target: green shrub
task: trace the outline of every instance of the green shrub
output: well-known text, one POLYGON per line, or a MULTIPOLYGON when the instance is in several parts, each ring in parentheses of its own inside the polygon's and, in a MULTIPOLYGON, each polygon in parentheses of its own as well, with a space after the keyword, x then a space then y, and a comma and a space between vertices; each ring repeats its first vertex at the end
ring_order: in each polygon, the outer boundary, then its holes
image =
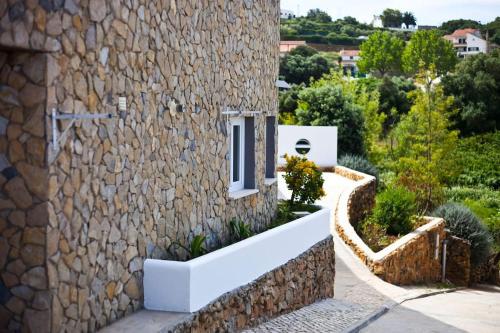
POLYGON ((302 204, 306 203, 311 204, 325 195, 323 188, 324 179, 321 172, 314 162, 307 160, 307 158, 298 156, 291 156, 285 155, 286 162, 284 178, 287 184, 288 189, 292 191, 290 202, 290 206, 293 206, 298 203, 302 204))
POLYGON ((359 230, 356 230, 366 245, 375 252, 379 251, 391 244, 391 239, 387 236, 387 232, 386 227, 379 224, 372 218, 368 218, 359 225, 359 230))
POLYGON ((345 167, 376 177, 378 180, 379 176, 378 169, 367 160, 363 157, 359 155, 349 154, 345 154, 339 159, 338 164, 345 167))
POLYGON ((463 203, 466 206, 480 219, 490 232, 494 241, 493 247, 498 251, 500 251, 500 191, 496 191, 485 187, 479 188, 455 187, 450 189, 445 189, 445 196, 450 201, 463 203))
POLYGON ((412 231, 413 227, 413 223, 412 218, 417 212, 415 195, 404 188, 400 187, 393 187, 385 190, 376 196, 376 203, 372 215, 374 221, 387 229, 387 234, 394 235, 406 234, 412 231))
POLYGON ((457 148, 453 154, 455 162, 461 171, 459 175, 451 180, 452 184, 467 186, 487 186, 494 189, 500 189, 500 168, 497 166, 500 159, 500 130, 496 132, 460 139, 457 148))
POLYGON ((243 221, 235 219, 234 219, 230 221, 230 227, 231 237, 235 242, 240 241, 250 237, 253 235, 249 225, 244 223, 243 221))
POLYGON ((446 226, 454 236, 467 240, 471 243, 471 261, 473 265, 479 264, 485 260, 490 253, 491 241, 491 236, 485 227, 477 217, 466 207, 460 204, 454 203, 448 203, 439 207, 433 212, 433 216, 442 217, 446 222, 446 226))

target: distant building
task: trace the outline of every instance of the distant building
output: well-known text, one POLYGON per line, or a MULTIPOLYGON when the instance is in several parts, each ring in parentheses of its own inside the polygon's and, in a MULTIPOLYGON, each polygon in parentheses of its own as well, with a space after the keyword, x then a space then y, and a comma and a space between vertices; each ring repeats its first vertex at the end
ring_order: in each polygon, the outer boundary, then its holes
POLYGON ((374 15, 371 24, 373 28, 383 28, 383 23, 381 18, 382 17, 378 15, 374 15))
POLYGON ((296 16, 293 11, 282 9, 280 11, 280 18, 283 19, 289 19, 296 18, 296 16))
POLYGON ((461 58, 481 53, 487 53, 487 41, 483 39, 479 30, 477 29, 467 28, 469 29, 462 29, 456 30, 450 35, 445 35, 444 38, 452 42, 453 46, 457 52, 457 56, 461 58))
POLYGON ((437 26, 427 25, 418 25, 418 30, 431 30, 438 29, 438 27, 437 26))
POLYGON ((280 41, 280 56, 284 56, 285 55, 291 51, 299 46, 306 45, 306 42, 304 41, 280 41))
POLYGON ((360 58, 360 51, 358 50, 341 50, 339 53, 340 60, 340 64, 342 67, 345 74, 349 73, 353 76, 357 74, 359 70, 357 66, 357 62, 360 58))

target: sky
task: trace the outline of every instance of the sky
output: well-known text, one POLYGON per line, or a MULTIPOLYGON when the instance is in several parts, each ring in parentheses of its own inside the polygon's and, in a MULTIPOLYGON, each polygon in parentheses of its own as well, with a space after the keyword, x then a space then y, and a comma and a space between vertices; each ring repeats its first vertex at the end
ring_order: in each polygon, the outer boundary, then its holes
POLYGON ((483 23, 490 22, 500 15, 500 0, 388 0, 350 0, 346 1, 334 0, 281 0, 281 8, 291 10, 295 13, 301 15, 305 15, 309 9, 319 8, 329 13, 335 19, 347 16, 352 16, 363 22, 369 23, 373 20, 373 15, 380 15, 385 8, 392 8, 414 13, 417 19, 417 24, 424 25, 439 25, 443 22, 448 20, 461 18, 477 20, 483 23))

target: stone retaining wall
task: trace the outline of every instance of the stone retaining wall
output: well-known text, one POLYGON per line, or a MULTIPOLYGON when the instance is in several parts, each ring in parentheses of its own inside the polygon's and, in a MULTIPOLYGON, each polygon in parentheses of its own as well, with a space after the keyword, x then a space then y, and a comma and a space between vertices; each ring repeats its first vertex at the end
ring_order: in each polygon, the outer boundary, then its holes
POLYGON ((374 253, 362 240, 355 231, 354 227, 370 210, 373 206, 376 192, 375 187, 375 178, 371 176, 342 167, 336 167, 335 172, 356 182, 342 194, 337 207, 335 225, 336 231, 343 240, 366 265, 375 274, 390 283, 401 285, 438 281, 441 277, 442 243, 446 235, 444 228, 444 220, 440 219, 428 218, 428 223, 409 234, 401 238, 381 251, 374 253))
POLYGON ((175 327, 171 332, 188 332, 193 333, 200 332, 233 332, 256 325, 284 313, 292 311, 321 299, 334 297, 335 255, 333 240, 331 236, 318 243, 303 254, 280 267, 262 276, 248 285, 233 291, 222 296, 193 315, 175 327))
POLYGON ((454 236, 448 235, 447 240, 446 279, 458 286, 469 286, 470 282, 471 269, 470 256, 470 242, 454 236))

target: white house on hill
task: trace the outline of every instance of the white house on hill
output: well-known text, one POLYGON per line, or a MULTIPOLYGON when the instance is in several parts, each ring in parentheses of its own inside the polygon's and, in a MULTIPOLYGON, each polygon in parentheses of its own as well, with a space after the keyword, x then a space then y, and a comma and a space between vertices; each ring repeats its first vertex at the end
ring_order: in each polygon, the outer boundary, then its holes
POLYGON ((458 57, 462 58, 480 53, 487 53, 487 41, 483 39, 479 30, 477 29, 467 28, 469 29, 460 29, 455 31, 450 35, 445 35, 444 38, 452 42, 454 47, 457 52, 458 57))

